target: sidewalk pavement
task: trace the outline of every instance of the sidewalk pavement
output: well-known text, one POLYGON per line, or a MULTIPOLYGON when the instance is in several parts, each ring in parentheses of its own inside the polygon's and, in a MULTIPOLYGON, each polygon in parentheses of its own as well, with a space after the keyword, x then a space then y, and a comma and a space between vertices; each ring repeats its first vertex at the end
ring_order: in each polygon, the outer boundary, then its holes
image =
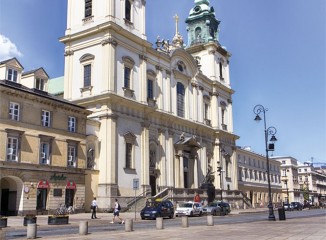
MULTIPOLYGON (((326 220, 325 216, 304 218, 288 219, 285 221, 262 221, 246 223, 240 223, 224 224, 218 225, 218 218, 214 220, 215 226, 190 226, 187 228, 182 228, 180 219, 180 227, 166 227, 160 230, 154 229, 143 229, 125 233, 124 228, 120 231, 112 231, 92 232, 86 236, 82 236, 77 234, 72 234, 68 236, 56 236, 55 240, 68 239, 79 239, 83 240, 90 239, 131 239, 135 240, 146 239, 198 239, 202 240, 207 239, 218 239, 229 240, 242 238, 240 240, 262 240, 269 239, 278 240, 282 239, 293 240, 298 240, 302 239, 309 240, 319 240, 326 239, 326 220)), ((71 215, 69 221, 71 225, 78 226, 80 221, 88 220, 89 226, 103 224, 108 224, 112 219, 112 213, 98 213, 99 219, 92 220, 89 213, 71 215)), ((8 228, 2 230, 7 231, 13 231, 17 228, 27 228, 22 226, 23 217, 9 217, 8 222, 8 228)), ((41 227, 59 227, 57 226, 47 226, 47 216, 38 216, 37 224, 41 227)), ((132 218, 134 223, 140 221, 139 213, 136 214, 137 220, 134 219, 135 214, 130 212, 120 214, 124 219, 128 218, 132 218)), ((232 214, 238 214, 249 211, 242 210, 237 211, 233 211, 232 214)), ((258 210, 252 210, 249 212, 266 211, 268 209, 260 209, 258 210)), ((42 237, 42 239, 52 239, 55 237, 42 237)))

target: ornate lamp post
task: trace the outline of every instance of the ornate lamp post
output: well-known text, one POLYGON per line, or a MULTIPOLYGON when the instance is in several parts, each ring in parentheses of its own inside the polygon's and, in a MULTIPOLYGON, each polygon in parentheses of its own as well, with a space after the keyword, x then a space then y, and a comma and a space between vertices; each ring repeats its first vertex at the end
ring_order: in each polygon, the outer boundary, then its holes
POLYGON ((253 112, 256 114, 255 121, 258 121, 262 120, 259 114, 263 113, 264 126, 265 138, 266 159, 267 163, 267 171, 268 187, 269 205, 268 203, 269 213, 268 220, 273 221, 275 221, 275 217, 272 202, 271 188, 270 179, 270 174, 269 157, 268 152, 270 151, 274 151, 274 142, 277 141, 275 135, 277 131, 275 127, 266 127, 266 116, 265 116, 268 109, 263 107, 263 106, 258 104, 254 107, 253 112), (271 135, 271 138, 268 142, 268 136, 271 135), (269 143, 270 140, 272 143, 269 143))

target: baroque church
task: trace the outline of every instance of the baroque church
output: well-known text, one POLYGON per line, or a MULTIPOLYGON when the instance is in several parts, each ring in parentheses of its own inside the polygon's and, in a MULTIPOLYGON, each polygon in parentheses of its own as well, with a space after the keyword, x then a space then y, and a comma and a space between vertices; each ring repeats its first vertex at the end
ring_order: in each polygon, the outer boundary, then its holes
POLYGON ((87 109, 92 113, 88 116, 86 149, 87 155, 87 166, 91 168, 88 172, 86 182, 86 198, 89 202, 93 197, 97 197, 99 208, 108 208, 117 197, 125 204, 135 196, 154 196, 176 200, 199 191, 202 183, 209 178, 217 190, 238 190, 235 141, 239 138, 233 132, 232 95, 234 91, 230 85, 229 66, 230 54, 219 42, 219 22, 209 0, 195 0, 186 21, 188 34, 186 43, 178 30, 178 17, 176 16, 176 31, 172 42, 158 39, 154 46, 147 40, 145 28, 146 24, 146 0, 68 0, 67 27, 65 35, 59 39, 65 46, 64 98, 87 109))

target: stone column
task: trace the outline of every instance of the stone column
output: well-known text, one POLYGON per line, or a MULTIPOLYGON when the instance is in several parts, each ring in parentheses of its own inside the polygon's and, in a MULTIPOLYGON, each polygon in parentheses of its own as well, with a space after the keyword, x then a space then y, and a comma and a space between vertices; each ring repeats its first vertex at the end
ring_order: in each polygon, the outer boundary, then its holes
POLYGON ((172 86, 171 81, 172 81, 171 76, 171 72, 168 70, 164 71, 166 72, 166 92, 164 98, 166 102, 166 109, 164 109, 168 112, 172 112, 173 111, 172 102, 173 104, 172 97, 172 93, 171 84, 172 86))
POLYGON ((148 80, 147 73, 147 57, 144 55, 139 55, 140 63, 139 72, 140 70, 139 76, 140 74, 140 83, 141 87, 140 92, 141 102, 146 103, 147 103, 147 78, 148 80))
POLYGON ((116 92, 116 47, 118 43, 117 42, 113 37, 109 36, 108 38, 104 39, 101 43, 103 47, 104 52, 102 62, 103 60, 103 77, 104 81, 102 83, 102 92, 108 92, 106 91, 112 92, 116 92))
POLYGON ((198 121, 203 122, 204 122, 204 116, 203 107, 204 103, 203 92, 204 88, 200 86, 199 86, 197 90, 197 93, 199 93, 198 109, 198 114, 197 112, 198 120, 198 121), (199 88, 199 92, 198 90, 199 88))
POLYGON ((145 186, 149 185, 150 181, 149 183, 149 131, 150 123, 149 121, 145 121, 142 123, 142 127, 141 142, 141 162, 142 160, 141 169, 141 181, 140 179, 141 185, 145 186))
POLYGON ((198 155, 196 154, 194 158, 194 188, 198 188, 199 185, 198 180, 198 155))
POLYGON ((168 138, 167 155, 168 153, 167 162, 167 185, 171 187, 173 187, 177 186, 175 180, 175 160, 174 149, 174 145, 173 140, 174 132, 170 130, 168 130, 168 138))
POLYGON ((211 102, 212 109, 211 114, 212 112, 211 123, 213 128, 219 128, 219 111, 218 96, 218 92, 217 94, 216 90, 215 88, 211 94, 212 97, 211 102))
POLYGON ((159 139, 159 151, 158 151, 160 158, 160 168, 161 172, 160 183, 161 186, 167 186, 167 174, 168 176, 167 169, 166 155, 165 138, 165 129, 158 129, 159 139))
POLYGON ((118 180, 117 169, 118 162, 117 143, 117 115, 110 113, 112 114, 104 114, 99 117, 99 120, 101 124, 99 135, 99 140, 101 143, 101 149, 99 157, 98 165, 99 173, 98 200, 98 204, 100 208, 107 208, 108 203, 112 203, 110 197, 117 195, 117 184, 118 180))
MULTIPOLYGON (((197 84, 194 82, 191 83, 193 90, 193 103, 192 112, 192 116, 190 116, 194 121, 198 121, 198 84, 197 84)), ((202 102, 201 103, 202 105, 202 102)))
POLYGON ((184 188, 184 166, 183 168, 184 164, 184 157, 183 159, 184 155, 181 153, 179 153, 179 186, 180 188, 184 188))
MULTIPOLYGON (((157 81, 157 85, 158 89, 160 89, 161 92, 165 92, 163 90, 164 87, 163 86, 162 67, 158 66, 156 66, 156 70, 157 74, 156 77, 157 81)), ((163 94, 158 94, 157 97, 157 103, 158 109, 164 109, 164 96, 161 95, 163 94)))
POLYGON ((73 71, 73 56, 74 52, 67 47, 66 48, 64 55, 65 57, 64 78, 64 98, 69 100, 72 99, 72 85, 73 77, 72 79, 73 71))

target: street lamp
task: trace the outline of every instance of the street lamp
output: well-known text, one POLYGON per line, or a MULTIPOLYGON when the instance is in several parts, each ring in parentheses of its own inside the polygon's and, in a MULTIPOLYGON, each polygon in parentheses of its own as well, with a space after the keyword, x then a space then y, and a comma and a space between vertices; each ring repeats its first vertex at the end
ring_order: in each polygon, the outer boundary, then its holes
POLYGON ((269 202, 268 206, 269 210, 269 213, 268 220, 273 221, 275 221, 275 217, 272 202, 271 188, 270 179, 270 174, 269 157, 268 152, 270 151, 274 151, 274 142, 277 141, 275 135, 277 131, 275 127, 266 127, 266 116, 265 116, 268 109, 263 107, 263 106, 259 104, 254 107, 253 111, 256 116, 254 120, 258 122, 258 121, 262 120, 260 116, 258 114, 263 113, 264 126, 265 138, 265 146, 266 152, 267 168, 268 190, 269 202), (268 136, 271 135, 271 139, 268 141, 268 136), (269 141, 271 142, 270 144, 269 141))

